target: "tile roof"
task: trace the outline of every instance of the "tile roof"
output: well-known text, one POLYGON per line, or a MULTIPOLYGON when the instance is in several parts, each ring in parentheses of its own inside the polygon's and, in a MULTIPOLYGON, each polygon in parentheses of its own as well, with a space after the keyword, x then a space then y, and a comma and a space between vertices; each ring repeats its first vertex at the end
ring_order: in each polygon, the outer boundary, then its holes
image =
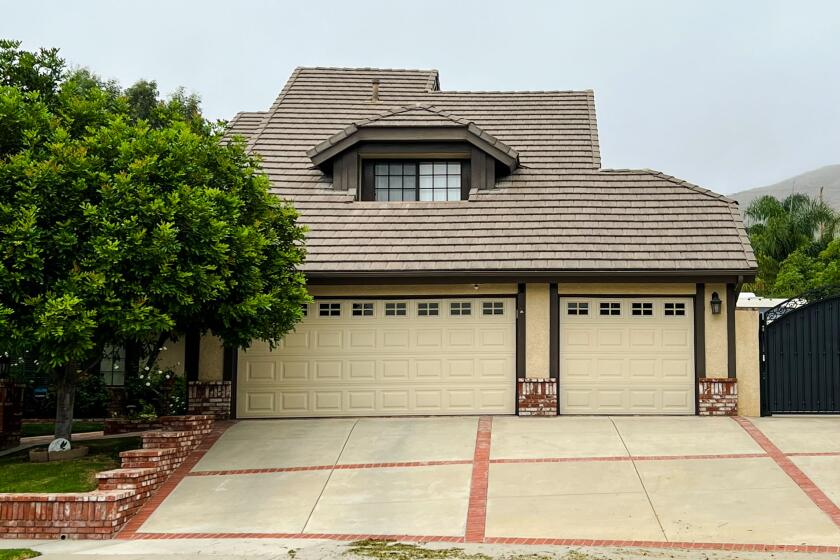
POLYGON ((354 122, 307 151, 307 155, 311 158, 326 151, 331 147, 348 138, 361 129, 372 128, 389 128, 393 127, 406 128, 431 127, 448 129, 453 128, 465 129, 479 142, 488 144, 509 157, 515 162, 519 156, 515 150, 481 129, 472 122, 431 106, 420 104, 416 104, 412 106, 398 107, 380 115, 354 122))
POLYGON ((303 268, 310 275, 373 273, 396 274, 507 272, 750 273, 757 266, 735 201, 654 170, 601 170, 593 91, 499 92, 440 91, 436 70, 297 68, 268 113, 239 113, 231 123, 231 131, 248 137, 248 148, 260 154, 275 194, 294 203, 309 229, 307 261, 303 268), (354 202, 346 191, 332 190, 330 180, 310 160, 306 153, 345 128, 384 121, 405 126, 446 122, 471 123, 519 154, 520 166, 491 189, 473 189, 467 202, 354 202), (371 80, 380 79, 378 102, 371 102, 371 80))

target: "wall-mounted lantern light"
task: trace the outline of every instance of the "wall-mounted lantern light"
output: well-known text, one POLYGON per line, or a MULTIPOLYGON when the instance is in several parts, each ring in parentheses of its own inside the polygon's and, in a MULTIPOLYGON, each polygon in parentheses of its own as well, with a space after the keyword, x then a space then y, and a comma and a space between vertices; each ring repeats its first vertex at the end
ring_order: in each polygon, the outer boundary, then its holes
POLYGON ((712 314, 720 314, 721 310, 722 301, 719 296, 717 292, 713 292, 711 297, 710 304, 712 314))

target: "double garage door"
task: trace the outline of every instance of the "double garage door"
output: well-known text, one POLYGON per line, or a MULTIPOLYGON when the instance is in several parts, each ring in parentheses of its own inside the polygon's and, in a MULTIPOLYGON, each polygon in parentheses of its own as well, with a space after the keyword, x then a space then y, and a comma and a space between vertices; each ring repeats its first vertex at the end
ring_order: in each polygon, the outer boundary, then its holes
POLYGON ((307 307, 304 320, 272 351, 264 343, 256 343, 238 356, 237 413, 239 418, 338 416, 495 414, 509 414, 515 411, 515 300, 511 297, 497 298, 359 299, 320 299, 307 307))
MULTIPOLYGON (((515 413, 516 343, 516 313, 514 297, 478 298, 319 299, 308 307, 305 319, 273 351, 260 342, 239 354, 237 377, 237 414, 239 418, 404 415, 509 414, 515 413)), ((694 414, 695 403, 693 299, 686 298, 560 297, 559 302, 559 412, 563 414, 694 414)))

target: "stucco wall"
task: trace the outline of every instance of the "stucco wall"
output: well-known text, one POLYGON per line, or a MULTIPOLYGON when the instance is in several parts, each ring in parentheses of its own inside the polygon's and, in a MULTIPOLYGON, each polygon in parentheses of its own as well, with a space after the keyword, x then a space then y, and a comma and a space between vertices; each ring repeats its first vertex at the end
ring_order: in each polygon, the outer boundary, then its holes
POLYGON ((706 377, 717 378, 728 378, 728 355, 727 326, 727 293, 726 284, 721 283, 706 284, 703 305, 705 316, 705 343, 706 371, 700 374, 706 377), (709 303, 715 291, 722 302, 720 314, 713 314, 709 303))
POLYGON ((199 366, 199 381, 221 381, 223 378, 223 365, 224 349, 220 339, 212 334, 207 334, 202 337, 200 345, 199 366))
POLYGON ((526 335, 526 365, 525 372, 527 378, 549 378, 550 326, 550 306, 549 284, 545 283, 528 283, 526 287, 525 323, 526 335))
POLYGON ((164 345, 166 350, 161 351, 158 356, 157 363, 158 367, 165 370, 170 369, 180 376, 184 374, 185 339, 182 337, 176 341, 168 340, 164 345))
POLYGON ((643 295, 647 294, 654 295, 658 294, 667 295, 694 295, 696 291, 696 285, 691 283, 579 283, 559 283, 558 292, 561 296, 565 294, 638 294, 643 295))
POLYGON ((309 293, 314 296, 389 296, 458 295, 473 295, 477 297, 493 294, 517 294, 517 285, 513 283, 500 284, 496 283, 465 284, 379 285, 312 285, 308 286, 309 293))
POLYGON ((760 400, 759 369, 760 365, 759 350, 759 311, 755 309, 738 308, 735 313, 736 339, 737 352, 736 357, 736 370, 738 382, 738 404, 739 414, 746 416, 760 416, 760 400))

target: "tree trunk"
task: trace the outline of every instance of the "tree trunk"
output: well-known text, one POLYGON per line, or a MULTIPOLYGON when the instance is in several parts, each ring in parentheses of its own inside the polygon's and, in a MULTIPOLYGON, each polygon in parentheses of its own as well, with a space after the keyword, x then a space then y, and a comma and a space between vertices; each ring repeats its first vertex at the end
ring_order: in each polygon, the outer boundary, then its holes
POLYGON ((57 377, 56 390, 56 408, 55 437, 60 438, 71 439, 73 417, 77 375, 78 366, 74 363, 69 363, 59 373, 57 377))

